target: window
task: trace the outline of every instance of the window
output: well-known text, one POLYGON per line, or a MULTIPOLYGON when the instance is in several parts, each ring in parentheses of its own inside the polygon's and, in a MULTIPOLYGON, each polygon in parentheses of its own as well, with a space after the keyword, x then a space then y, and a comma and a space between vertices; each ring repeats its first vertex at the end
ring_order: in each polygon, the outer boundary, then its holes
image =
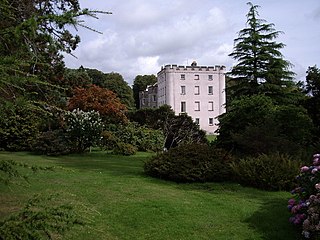
POLYGON ((213 86, 208 86, 208 93, 209 95, 213 95, 213 86))
POLYGON ((179 94, 184 95, 186 94, 186 87, 185 86, 181 86, 181 93, 179 94))
POLYGON ((199 118, 195 118, 195 122, 198 126, 199 125, 200 119, 199 118))
POLYGON ((195 80, 199 80, 199 75, 195 75, 195 80))
POLYGON ((214 111, 214 102, 213 101, 209 101, 208 104, 208 110, 210 111, 214 111))
POLYGON ((199 101, 195 101, 195 111, 200 111, 200 102, 199 101))
POLYGON ((156 100, 156 95, 153 95, 153 102, 156 102, 157 98, 156 100))
POLYGON ((213 118, 209 118, 209 125, 212 126, 213 126, 213 118))
POLYGON ((193 94, 198 95, 200 94, 200 87, 199 86, 195 86, 195 93, 193 94))
POLYGON ((209 81, 213 80, 213 75, 208 75, 208 79, 209 81))
POLYGON ((185 80, 185 74, 181 74, 181 80, 185 80))
POLYGON ((186 112, 186 102, 181 102, 181 112, 186 112))

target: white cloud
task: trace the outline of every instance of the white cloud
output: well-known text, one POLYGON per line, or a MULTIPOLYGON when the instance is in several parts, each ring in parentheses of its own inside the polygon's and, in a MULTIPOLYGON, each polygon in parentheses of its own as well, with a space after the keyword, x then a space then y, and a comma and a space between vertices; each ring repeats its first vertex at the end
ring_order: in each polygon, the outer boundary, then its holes
MULTIPOLYGON (((195 59, 199 65, 226 65, 229 69, 234 61, 227 55, 232 52, 233 40, 237 36, 237 32, 245 26, 245 16, 249 8, 244 2, 208 0, 190 0, 186 1, 180 0, 164 0, 160 1, 152 0, 131 0, 120 2, 115 0, 103 1, 94 0, 88 1, 80 0, 82 7, 112 11, 112 15, 103 16, 98 20, 90 20, 88 25, 105 33, 100 35, 86 31, 79 31, 82 41, 75 53, 78 59, 66 57, 67 66, 75 68, 81 66, 99 69, 104 72, 119 72, 131 84, 136 75, 143 74, 155 74, 160 70, 160 66, 166 64, 189 64, 195 59)), ((289 0, 267 2, 260 0, 256 0, 261 7, 259 11, 263 12, 263 18, 269 22, 270 18, 277 20, 281 23, 281 30, 289 34, 287 39, 296 38, 297 46, 288 41, 286 49, 286 55, 290 61, 290 53, 296 54, 296 49, 312 49, 308 51, 299 51, 308 53, 317 52, 312 47, 318 47, 319 35, 314 34, 317 27, 310 26, 317 21, 302 24, 291 24, 296 20, 287 18, 281 9, 296 8, 297 11, 290 9, 290 14, 301 11, 301 17, 307 10, 310 14, 310 9, 299 2, 292 4, 289 0), (308 39, 308 44, 303 46, 304 40, 308 35, 314 37, 308 39), (295 26, 303 26, 302 29, 295 26)), ((298 59, 296 65, 304 66, 305 58, 319 59, 315 56, 300 54, 293 59, 298 59)), ((308 19, 299 18, 300 22, 308 19)), ((277 28, 278 23, 274 22, 277 28)))

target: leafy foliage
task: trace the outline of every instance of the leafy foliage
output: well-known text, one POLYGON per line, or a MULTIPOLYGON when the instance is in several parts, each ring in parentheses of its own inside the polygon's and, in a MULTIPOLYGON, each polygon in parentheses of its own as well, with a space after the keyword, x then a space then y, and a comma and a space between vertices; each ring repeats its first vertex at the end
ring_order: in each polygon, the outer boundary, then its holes
POLYGON ((53 88, 57 80, 62 78, 64 66, 62 52, 71 53, 77 46, 80 40, 79 36, 72 34, 69 29, 70 26, 81 26, 86 27, 80 19, 83 16, 90 16, 96 18, 97 13, 104 13, 97 11, 91 11, 87 9, 81 9, 77 0, 54 0, 50 1, 44 0, 38 1, 4 0, 1 2, 0 29, 0 37, 1 41, 0 52, 0 88, 1 96, 5 96, 9 100, 14 99, 18 96, 24 96, 34 92, 38 93, 38 101, 41 95, 45 101, 46 98, 48 103, 52 104, 51 100, 51 96, 47 99, 50 94, 48 90, 53 88))
POLYGON ((131 122, 125 125, 109 125, 109 131, 104 131, 102 135, 103 137, 102 141, 109 149, 116 148, 120 145, 127 144, 134 146, 137 150, 142 151, 154 151, 154 152, 162 150, 163 148, 164 137, 162 131, 148 128, 144 126, 140 126, 136 123, 131 122))
POLYGON ((254 187, 265 190, 288 190, 292 188, 294 184, 294 179, 297 173, 297 170, 302 163, 297 160, 292 158, 288 155, 284 154, 275 153, 271 154, 262 154, 257 157, 247 157, 231 163, 231 167, 235 176, 235 180, 245 185, 254 187))
POLYGON ((149 161, 145 162, 144 169, 145 173, 151 176, 163 179, 171 180, 177 182, 195 182, 218 181, 224 181, 230 179, 231 173, 229 164, 231 161, 231 157, 224 151, 220 149, 213 149, 207 145, 193 143, 195 144, 189 144, 181 145, 166 152, 161 153, 151 158, 149 161))
MULTIPOLYGON (((281 88, 289 82, 292 78, 293 73, 289 71, 290 63, 284 59, 280 51, 284 46, 284 44, 275 42, 274 39, 278 37, 281 32, 274 30, 274 24, 266 23, 266 21, 258 18, 259 14, 257 10, 259 6, 253 4, 249 2, 248 4, 250 8, 247 17, 247 27, 239 31, 239 36, 234 41, 234 51, 228 56, 230 56, 239 61, 231 70, 230 75, 235 77, 235 84, 233 87, 233 97, 235 98, 244 95, 249 95, 261 93, 260 89, 258 88, 260 84, 273 88, 272 93, 276 91, 282 92, 281 88), (275 86, 281 87, 276 89, 275 86)), ((267 95, 268 91, 264 91, 267 95)))
POLYGON ((69 138, 68 140, 68 136, 62 129, 59 129, 55 130, 51 130, 44 132, 41 133, 35 142, 35 143, 32 147, 32 151, 39 154, 44 154, 50 156, 55 156, 64 155, 70 153, 72 150, 72 142, 69 138))
POLYGON ((314 124, 317 128, 314 134, 314 141, 316 142, 320 142, 320 69, 316 67, 318 66, 308 67, 306 79, 305 91, 309 96, 306 100, 304 105, 305 107, 308 111, 309 115, 312 119, 314 124))
POLYGON ((45 115, 31 104, 20 98, 13 102, 5 101, 0 106, 0 148, 7 150, 17 151, 22 150, 30 150, 30 148, 39 134, 45 115))
POLYGON ((28 181, 28 176, 20 170, 23 169, 28 169, 32 171, 32 172, 36 172, 40 170, 46 171, 50 170, 51 171, 55 168, 51 167, 46 167, 30 166, 26 164, 19 163, 15 161, 11 160, 0 160, 0 183, 3 183, 7 185, 14 183, 19 183, 19 180, 28 181))
POLYGON ((80 218, 71 204, 57 204, 57 200, 52 196, 45 198, 37 195, 30 199, 21 211, 0 222, 0 239, 50 239, 55 239, 62 236, 62 234, 69 230, 76 225, 83 225, 84 221, 80 218))
POLYGON ((296 226, 301 229, 302 227, 302 234, 307 238, 320 239, 320 214, 319 216, 320 208, 320 154, 314 154, 313 157, 313 162, 311 166, 304 166, 300 168, 300 174, 296 177, 298 185, 291 193, 294 194, 294 198, 290 199, 288 202, 288 209, 293 215, 289 220, 296 226))
POLYGON ((111 123, 127 122, 127 118, 126 118, 125 114, 127 110, 125 106, 120 101, 113 92, 107 89, 99 87, 95 85, 92 85, 88 88, 77 88, 74 90, 74 94, 69 100, 68 106, 69 110, 77 109, 78 108, 84 111, 91 111, 93 110, 99 112, 104 121, 111 123))
POLYGON ((126 106, 129 110, 134 109, 134 104, 133 93, 131 88, 128 84, 123 78, 121 74, 113 72, 109 73, 104 73, 96 69, 90 69, 86 68, 85 70, 92 80, 93 84, 103 88, 106 88, 110 90, 115 93, 120 100, 122 104, 126 105, 126 106))
POLYGON ((65 128, 68 136, 73 145, 73 149, 77 152, 83 152, 90 147, 98 143, 101 138, 101 133, 104 127, 99 113, 95 111, 86 112, 76 109, 71 112, 66 112, 65 117, 65 128))
POLYGON ((261 153, 283 152, 293 154, 303 150, 310 142, 313 125, 305 109, 300 106, 290 105, 278 105, 269 97, 262 95, 255 95, 251 96, 245 96, 239 99, 235 100, 230 104, 228 112, 219 116, 219 125, 217 141, 218 146, 231 150, 238 154, 242 154, 257 155, 261 153))
POLYGON ((208 143, 205 132, 199 128, 199 126, 193 121, 191 117, 186 114, 181 114, 168 119, 164 123, 165 146, 168 149, 175 147, 181 144, 193 143, 204 144, 208 143))
POLYGON ((113 153, 115 154, 127 156, 136 154, 137 148, 131 144, 126 143, 122 142, 117 142, 117 143, 114 149, 113 148, 113 153))

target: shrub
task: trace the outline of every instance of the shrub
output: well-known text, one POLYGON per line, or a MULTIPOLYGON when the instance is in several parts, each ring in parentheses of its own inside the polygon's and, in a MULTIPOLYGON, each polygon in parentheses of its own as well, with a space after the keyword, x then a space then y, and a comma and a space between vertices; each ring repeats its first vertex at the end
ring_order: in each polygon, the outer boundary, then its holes
POLYGON ((39 111, 26 101, 22 99, 18 99, 13 102, 4 102, 0 104, 0 148, 7 150, 13 151, 30 150, 30 148, 39 133, 39 130, 42 124, 42 120, 39 111))
POLYGON ((113 153, 116 154, 128 156, 130 155, 134 155, 136 153, 137 149, 133 145, 121 142, 119 142, 115 148, 114 147, 113 153))
POLYGON ((61 130, 52 130, 54 131, 49 131, 41 133, 32 148, 32 151, 39 154, 44 154, 50 156, 55 156, 62 155, 70 153, 71 149, 70 141, 68 139, 65 133, 61 130))
POLYGON ((230 169, 229 165, 231 158, 223 149, 214 149, 204 144, 185 144, 169 150, 152 157, 149 161, 145 162, 144 167, 145 173, 151 176, 163 179, 171 180, 177 182, 194 182, 217 181, 221 181, 228 180, 230 176, 230 169))
POLYGON ((104 144, 111 145, 115 142, 120 142, 133 145, 135 147, 140 151, 158 151, 162 150, 163 146, 164 138, 163 134, 160 130, 156 130, 148 128, 144 126, 140 126, 136 123, 130 123, 126 125, 120 125, 116 127, 109 125, 110 131, 104 133, 103 140, 104 144))
POLYGON ((289 156, 284 154, 274 153, 268 155, 266 154, 262 154, 257 157, 249 157, 235 161, 231 165, 234 174, 235 180, 245 185, 246 185, 266 190, 287 190, 293 188, 293 181, 297 173, 297 169, 298 169, 301 163, 297 160, 293 159, 289 156))
POLYGON ((105 130, 105 131, 102 132, 101 136, 102 138, 100 142, 100 146, 103 148, 107 150, 112 150, 116 148, 118 142, 120 142, 120 140, 113 132, 105 130))
POLYGON ((315 154, 313 157, 313 163, 311 167, 305 166, 301 167, 300 174, 296 178, 299 185, 291 192, 294 194, 294 198, 290 199, 288 202, 288 209, 294 215, 288 220, 300 229, 302 229, 302 233, 304 237, 309 238, 320 239, 320 173, 320 154, 315 154))
POLYGON ((77 152, 84 152, 88 148, 98 143, 101 138, 101 134, 104 127, 99 113, 95 111, 85 112, 79 109, 75 109, 71 112, 66 112, 65 117, 65 126, 66 132, 68 137, 74 146, 73 150, 77 152))

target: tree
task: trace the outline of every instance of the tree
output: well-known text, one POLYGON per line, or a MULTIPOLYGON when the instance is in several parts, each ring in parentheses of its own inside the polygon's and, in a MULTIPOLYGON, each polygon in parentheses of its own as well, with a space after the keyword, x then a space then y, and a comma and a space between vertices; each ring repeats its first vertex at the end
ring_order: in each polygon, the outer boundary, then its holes
MULTIPOLYGON (((77 46, 80 41, 80 37, 71 33, 69 30, 70 25, 75 27, 82 26, 86 27, 80 19, 83 16, 90 16, 96 18, 96 13, 103 13, 99 11, 92 11, 80 8, 78 0, 32 0, 28 1, 22 0, 2 0, 0 7, 0 38, 1 42, 0 49, 0 96, 5 96, 5 100, 11 100, 21 96, 34 97, 34 93, 38 93, 37 100, 39 101, 41 97, 46 100, 45 95, 56 83, 57 79, 61 79, 63 75, 64 65, 62 52, 71 53, 77 46)), ((47 99, 47 104, 52 104, 52 99, 47 99)))
POLYGON ((96 69, 90 69, 86 68, 85 70, 92 80, 92 83, 96 85, 101 87, 106 88, 114 92, 119 98, 123 104, 125 104, 128 109, 131 110, 134 108, 134 102, 132 90, 128 84, 123 78, 121 74, 113 72, 109 73, 104 73, 96 69))
POLYGON ((270 92, 280 94, 283 87, 287 85, 292 80, 293 72, 289 71, 290 63, 284 59, 280 51, 285 45, 274 41, 281 32, 274 29, 274 24, 270 23, 266 23, 266 21, 258 18, 259 14, 257 10, 259 6, 253 4, 249 2, 250 9, 247 15, 247 27, 239 31, 239 36, 234 41, 234 50, 229 56, 238 61, 238 62, 232 69, 229 75, 234 77, 236 83, 233 89, 234 98, 244 95, 251 95, 263 92, 270 92))
POLYGON ((138 110, 140 107, 139 96, 139 92, 142 91, 146 90, 147 86, 155 84, 157 81, 157 79, 155 75, 139 75, 135 77, 135 78, 133 86, 133 95, 136 107, 138 110))
POLYGON ((74 88, 74 95, 69 99, 68 108, 70 110, 76 109, 78 108, 84 111, 89 111, 94 110, 99 112, 101 116, 106 122, 111 123, 127 122, 126 113, 127 109, 125 105, 121 103, 119 98, 117 98, 116 94, 111 91, 110 90, 93 85, 88 88, 74 88))
POLYGON ((294 154, 305 148, 310 144, 313 127, 312 121, 303 107, 294 105, 279 105, 270 97, 260 94, 261 95, 244 96, 231 102, 228 112, 219 116, 219 126, 217 140, 217 145, 227 150, 231 150, 240 155, 257 155, 263 153, 267 153, 282 152, 290 154, 294 154))
POLYGON ((102 86, 112 91, 117 94, 122 103, 126 105, 129 110, 131 110, 135 107, 134 104, 133 92, 131 88, 128 84, 123 78, 121 74, 113 72, 104 74, 105 76, 105 80, 102 86))
POLYGON ((80 68, 78 69, 66 69, 64 75, 59 84, 59 86, 65 87, 69 95, 70 95, 72 90, 73 89, 77 87, 86 87, 92 84, 92 81, 87 72, 80 68))
POLYGON ((103 124, 99 113, 93 110, 88 112, 83 111, 75 108, 72 112, 66 112, 65 117, 65 125, 66 131, 70 141, 72 142, 73 147, 76 152, 83 152, 87 149, 95 144, 97 144, 100 139, 103 128, 103 124))
POLYGON ((320 70, 316 65, 312 67, 308 67, 306 79, 306 82, 305 91, 309 96, 305 103, 305 106, 308 111, 309 114, 312 119, 314 124, 317 128, 317 130, 315 134, 317 136, 316 138, 318 142, 320 138, 319 136, 320 132, 320 70))

